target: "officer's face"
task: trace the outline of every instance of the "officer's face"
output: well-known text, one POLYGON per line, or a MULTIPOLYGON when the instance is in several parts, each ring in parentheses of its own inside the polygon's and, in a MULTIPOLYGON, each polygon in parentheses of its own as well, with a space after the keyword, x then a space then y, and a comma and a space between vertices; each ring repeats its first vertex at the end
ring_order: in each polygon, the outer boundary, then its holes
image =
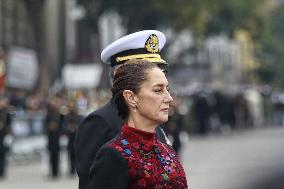
POLYGON ((168 116, 170 105, 170 104, 173 100, 170 94, 169 93, 168 82, 164 74, 161 69, 157 68, 152 68, 154 69, 149 70, 147 74, 147 79, 143 82, 137 95, 137 110, 136 112, 140 114, 143 118, 148 119, 148 120, 158 124, 165 122, 168 120, 168 116))

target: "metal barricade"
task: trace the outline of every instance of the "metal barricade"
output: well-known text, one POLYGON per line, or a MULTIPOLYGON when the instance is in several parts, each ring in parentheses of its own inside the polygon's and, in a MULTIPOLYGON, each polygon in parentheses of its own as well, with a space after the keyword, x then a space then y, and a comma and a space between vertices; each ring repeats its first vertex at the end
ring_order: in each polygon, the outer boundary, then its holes
POLYGON ((42 153, 45 149, 46 145, 46 139, 44 133, 44 126, 45 112, 31 112, 15 111, 12 117, 11 127, 13 139, 10 148, 10 154, 9 159, 12 164, 23 164, 37 160, 40 161, 42 153))

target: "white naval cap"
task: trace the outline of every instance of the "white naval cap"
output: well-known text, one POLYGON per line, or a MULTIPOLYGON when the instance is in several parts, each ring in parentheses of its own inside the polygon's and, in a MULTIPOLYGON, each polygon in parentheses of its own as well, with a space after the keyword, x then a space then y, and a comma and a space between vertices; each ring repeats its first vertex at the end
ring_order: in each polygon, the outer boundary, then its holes
POLYGON ((166 37, 162 32, 155 30, 145 30, 137 32, 125 36, 115 41, 103 49, 101 55, 101 59, 104 63, 109 64, 113 66, 124 63, 128 60, 133 59, 140 59, 147 60, 154 63, 163 64, 168 64, 161 58, 160 53, 161 49, 163 48, 166 42, 166 37))

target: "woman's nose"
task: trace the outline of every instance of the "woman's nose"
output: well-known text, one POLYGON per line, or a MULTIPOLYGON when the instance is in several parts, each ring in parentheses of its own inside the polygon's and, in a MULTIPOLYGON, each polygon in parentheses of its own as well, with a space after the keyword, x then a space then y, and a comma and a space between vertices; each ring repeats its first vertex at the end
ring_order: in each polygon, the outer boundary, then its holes
POLYGON ((169 92, 168 92, 165 98, 164 97, 164 102, 166 103, 170 103, 174 100, 173 99, 169 92))

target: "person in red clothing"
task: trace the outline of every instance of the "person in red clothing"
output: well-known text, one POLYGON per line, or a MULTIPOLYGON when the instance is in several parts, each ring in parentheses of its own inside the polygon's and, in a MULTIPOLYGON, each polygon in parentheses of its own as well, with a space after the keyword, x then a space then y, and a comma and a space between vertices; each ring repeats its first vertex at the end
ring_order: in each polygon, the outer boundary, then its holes
POLYGON ((187 182, 184 170, 175 151, 168 145, 159 141, 155 134, 155 130, 158 125, 167 121, 170 105, 173 100, 169 92, 168 82, 163 72, 154 64, 150 64, 145 60, 132 59, 119 67, 114 76, 114 81, 112 89, 113 98, 117 106, 119 116, 124 120, 124 124, 119 135, 107 143, 98 151, 90 173, 92 182, 90 188, 97 189, 123 189, 132 188, 139 189, 146 188, 157 189, 161 188, 166 189, 170 188, 179 189, 183 189, 187 188, 187 182))
MULTIPOLYGON (((112 97, 106 104, 90 113, 85 117, 84 117, 76 131, 76 135, 74 144, 75 154, 75 164, 79 179, 79 189, 89 189, 91 181, 89 176, 90 174, 90 168, 99 149, 106 143, 112 139, 118 134, 119 134, 123 125, 123 120, 118 115, 116 105, 112 97)), ((134 58, 147 60, 151 63, 156 64, 166 73, 168 64, 163 58, 161 52, 165 45, 166 41, 166 37, 162 32, 155 30, 144 30, 135 32, 122 37, 116 40, 103 49, 101 56, 102 62, 110 65, 110 72, 111 86, 113 83, 113 76, 119 66, 123 64, 127 61, 134 58)), ((159 140, 167 144, 171 144, 164 131, 163 130, 165 125, 163 124, 156 128, 156 135, 159 140)))

